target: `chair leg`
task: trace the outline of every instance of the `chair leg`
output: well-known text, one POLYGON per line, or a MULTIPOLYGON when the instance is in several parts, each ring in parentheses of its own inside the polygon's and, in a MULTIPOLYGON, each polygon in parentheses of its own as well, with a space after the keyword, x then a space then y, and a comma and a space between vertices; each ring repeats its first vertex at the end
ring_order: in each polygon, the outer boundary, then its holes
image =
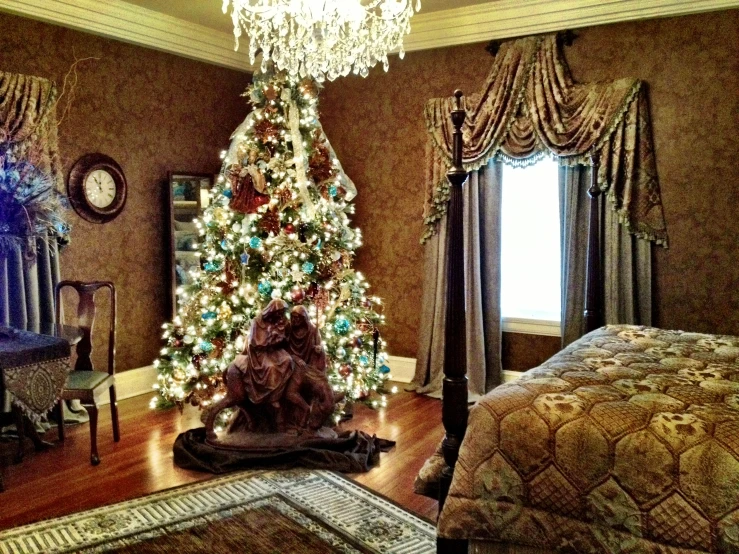
POLYGON ((14 417, 18 438, 18 447, 16 455, 14 459, 14 463, 18 463, 22 462, 24 455, 25 424, 23 412, 16 405, 11 407, 14 417))
POLYGON ((58 422, 57 426, 58 430, 58 436, 60 443, 65 441, 64 414, 63 405, 65 401, 62 399, 60 399, 54 409, 56 418, 58 422))
POLYGON ((109 390, 110 397, 111 415, 113 428, 113 432, 114 442, 120 442, 120 437, 119 424, 115 385, 112 385, 109 390))
POLYGON ((91 443, 91 464, 96 467, 100 462, 97 446, 97 433, 98 413, 98 409, 94 402, 90 404, 84 404, 84 407, 87 409, 89 416, 91 443))

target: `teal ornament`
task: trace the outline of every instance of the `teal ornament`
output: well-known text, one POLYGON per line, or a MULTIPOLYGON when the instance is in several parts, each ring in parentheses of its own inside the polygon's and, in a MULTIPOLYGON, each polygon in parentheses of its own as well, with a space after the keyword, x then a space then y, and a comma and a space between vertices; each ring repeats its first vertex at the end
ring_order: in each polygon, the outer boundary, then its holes
POLYGON ((322 240, 319 238, 317 241, 316 245, 316 249, 320 249, 322 245, 322 240))
POLYGON ((216 262, 207 262, 204 266, 205 271, 210 272, 215 272, 220 271, 221 268, 220 263, 216 262))
POLYGON ((328 191, 330 195, 330 196, 334 197, 337 195, 338 191, 337 187, 332 185, 332 186, 329 187, 328 191))
POLYGON ((361 355, 359 359, 360 363, 364 365, 368 365, 369 361, 368 357, 364 355, 361 355))
POLYGON ((201 317, 204 320, 215 320, 217 316, 217 313, 212 311, 208 311, 204 313, 203 313, 201 317))
POLYGON ((241 254, 240 259, 240 260, 243 265, 247 265, 249 261, 250 257, 248 253, 245 252, 241 254))
POLYGON ((380 366, 379 371, 380 373, 385 374, 389 374, 391 370, 390 369, 388 366, 383 364, 383 365, 380 366))
POLYGON ((272 287, 270 283, 266 281, 263 281, 259 283, 258 288, 259 293, 266 296, 270 294, 272 290, 272 287))
POLYGON ((251 248, 256 249, 260 247, 262 243, 261 239, 258 237, 254 236, 249 240, 249 244, 251 248))
POLYGON ((228 241, 227 243, 226 239, 223 239, 220 244, 222 249, 224 250, 228 250, 228 241))
POLYGON ((302 266, 302 271, 307 274, 311 274, 314 270, 314 264, 310 262, 305 262, 302 266))
POLYGON ((232 198, 233 194, 234 193, 230 190, 232 189, 225 189, 222 194, 223 194, 223 196, 229 199, 232 198))
POLYGON ((202 341, 199 346, 200 346, 201 351, 206 352, 210 352, 214 349, 214 345, 211 343, 207 341, 202 341))
POLYGON ((333 326, 336 333, 341 335, 345 335, 350 329, 350 322, 343 316, 339 316, 335 321, 333 326))

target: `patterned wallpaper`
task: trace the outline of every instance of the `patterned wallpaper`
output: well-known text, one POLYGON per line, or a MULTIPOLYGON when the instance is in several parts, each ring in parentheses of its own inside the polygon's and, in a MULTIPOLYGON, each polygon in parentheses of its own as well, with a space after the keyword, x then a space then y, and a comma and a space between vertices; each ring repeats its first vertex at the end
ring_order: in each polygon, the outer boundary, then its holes
MULTIPOLYGON (((60 150, 66 174, 73 163, 84 153, 99 151, 112 157, 123 167, 128 183, 128 204, 116 220, 103 225, 93 225, 72 214, 72 243, 62 254, 62 278, 113 281, 118 291, 117 368, 122 370, 149 365, 157 355, 160 347, 161 324, 168 318, 169 281, 166 236, 168 221, 164 183, 169 170, 195 172, 217 172, 220 166, 219 151, 228 146, 229 136, 247 112, 241 95, 248 82, 248 75, 171 55, 13 16, 0 14, 0 70, 50 77, 60 85, 74 57, 100 57, 98 61, 85 62, 79 66, 79 80, 73 105, 60 129, 60 150)), ((102 302, 97 323, 104 325, 108 312, 107 302, 102 302)), ((103 346, 98 343, 96 360, 104 366, 103 346)))
MULTIPOLYGON (((246 112, 241 95, 249 76, 147 49, 0 13, 0 69, 46 76, 61 82, 75 55, 101 57, 81 66, 76 100, 60 131, 60 147, 66 170, 83 153, 99 150, 114 157, 124 168, 129 182, 128 206, 117 220, 99 227, 74 217, 73 243, 61 257, 64 278, 112 279, 119 290, 118 368, 126 369, 150 364, 160 346, 160 325, 167 317, 164 179, 168 170, 215 172, 219 166, 218 154, 246 112)), ((739 266, 736 262, 738 174, 735 157, 739 147, 735 130, 739 99, 732 91, 739 90, 739 10, 587 28, 566 52, 575 79, 586 81, 635 75, 649 83, 658 169, 672 248, 655 255, 657 326, 739 334, 739 266)), ((335 150, 359 189, 355 222, 365 232, 356 263, 371 283, 373 293, 383 297, 388 324, 384 332, 392 355, 416 356, 419 320, 423 264, 421 245, 425 131, 422 115, 426 99, 449 94, 456 88, 473 93, 480 86, 492 62, 483 43, 407 54, 405 60, 392 59, 388 74, 376 67, 367 79, 349 77, 327 85, 322 94, 321 120, 335 150)), ((513 358, 506 367, 520 366, 517 345, 530 342, 511 335, 507 351, 513 358)), ((552 354, 550 340, 537 340, 537 357, 552 354)))
MULTIPOLYGON (((650 89, 657 163, 671 245, 669 250, 658 249, 655 262, 656 288, 656 325, 696 331, 739 334, 739 281, 737 209, 735 200, 739 195, 739 174, 735 159, 739 146, 736 130, 739 99, 735 92, 739 89, 739 10, 620 24, 578 30, 579 37, 566 53, 575 80, 590 81, 632 76, 646 80, 650 89)), ((376 67, 367 79, 347 78, 328 84, 322 95, 322 123, 342 163, 359 188, 356 222, 364 231, 365 244, 357 259, 377 295, 384 296, 388 324, 385 333, 391 354, 416 356, 418 326, 428 324, 419 320, 424 253, 419 243, 423 197, 425 127, 422 117, 425 100, 450 93, 457 87, 470 94, 480 87, 492 63, 482 44, 408 53, 404 60, 392 59, 388 74, 376 67)), ((552 353, 549 341, 539 340, 542 355, 552 353)), ((517 368, 519 359, 509 362, 517 368)))

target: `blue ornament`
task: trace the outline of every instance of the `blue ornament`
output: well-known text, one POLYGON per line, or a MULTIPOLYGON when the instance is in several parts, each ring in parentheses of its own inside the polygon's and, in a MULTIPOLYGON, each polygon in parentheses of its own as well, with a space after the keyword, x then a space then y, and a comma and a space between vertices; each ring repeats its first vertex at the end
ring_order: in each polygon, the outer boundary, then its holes
POLYGON ((215 272, 220 271, 221 268, 220 263, 216 262, 207 262, 204 266, 205 271, 210 272, 215 272))
POLYGON ((332 186, 329 187, 328 191, 330 195, 330 196, 334 197, 337 195, 338 191, 337 187, 332 185, 332 186))
POLYGON ((207 341, 203 341, 199 344, 200 348, 203 352, 211 352, 214 348, 213 344, 207 341))
POLYGON ((251 248, 256 249, 260 247, 262 243, 261 239, 255 236, 250 238, 249 244, 251 248))
POLYGON ((245 252, 241 254, 240 259, 241 263, 244 265, 248 264, 250 257, 248 253, 245 252))
POLYGON ((385 374, 389 374, 391 370, 390 369, 388 366, 383 364, 384 365, 381 365, 379 369, 380 373, 385 374))
POLYGON ((359 359, 361 364, 366 365, 369 363, 369 360, 367 356, 366 355, 362 355, 359 359))
POLYGON ((307 274, 311 274, 314 270, 314 264, 310 262, 305 262, 302 266, 302 271, 307 274))
POLYGON ((226 240, 227 239, 223 239, 220 244, 222 249, 224 250, 228 250, 228 244, 226 240))
POLYGON ((316 244, 316 249, 320 249, 322 245, 322 240, 319 238, 316 244))
POLYGON ((259 293, 263 295, 268 295, 272 292, 272 287, 270 283, 266 281, 263 281, 259 283, 258 288, 259 293))
POLYGON ((338 316, 334 323, 334 329, 337 334, 343 335, 347 333, 350 329, 350 322, 343 316, 338 316))
POLYGON ((223 196, 230 199, 233 195, 233 193, 231 189, 225 189, 222 194, 223 194, 223 196))
POLYGON ((204 320, 212 320, 216 319, 217 316, 216 312, 210 311, 206 311, 208 312, 203 313, 201 317, 204 320))

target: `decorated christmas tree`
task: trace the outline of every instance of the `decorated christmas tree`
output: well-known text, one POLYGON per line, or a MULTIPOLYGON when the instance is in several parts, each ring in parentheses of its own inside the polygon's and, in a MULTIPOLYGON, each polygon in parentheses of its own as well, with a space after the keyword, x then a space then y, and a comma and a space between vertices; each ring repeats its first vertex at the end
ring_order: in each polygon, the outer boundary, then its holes
POLYGON ((197 244, 202 265, 189 271, 188 284, 178 288, 179 310, 174 320, 163 327, 166 344, 155 364, 158 370, 158 397, 153 404, 190 404, 204 408, 220 398, 224 393, 223 373, 237 354, 242 352, 251 321, 273 299, 280 298, 292 306, 303 305, 322 336, 328 360, 328 379, 335 391, 350 401, 358 400, 384 406, 383 384, 389 377, 384 342, 377 331, 385 317, 379 313, 380 299, 368 295, 368 282, 352 266, 354 252, 361 244, 360 230, 351 228, 348 216, 354 213, 355 186, 344 172, 319 123, 317 109, 319 85, 313 80, 292 81, 286 74, 269 71, 255 75, 254 82, 246 92, 253 109, 232 136, 230 148, 224 155, 222 171, 210 193, 210 203, 196 223, 200 237, 197 244))

